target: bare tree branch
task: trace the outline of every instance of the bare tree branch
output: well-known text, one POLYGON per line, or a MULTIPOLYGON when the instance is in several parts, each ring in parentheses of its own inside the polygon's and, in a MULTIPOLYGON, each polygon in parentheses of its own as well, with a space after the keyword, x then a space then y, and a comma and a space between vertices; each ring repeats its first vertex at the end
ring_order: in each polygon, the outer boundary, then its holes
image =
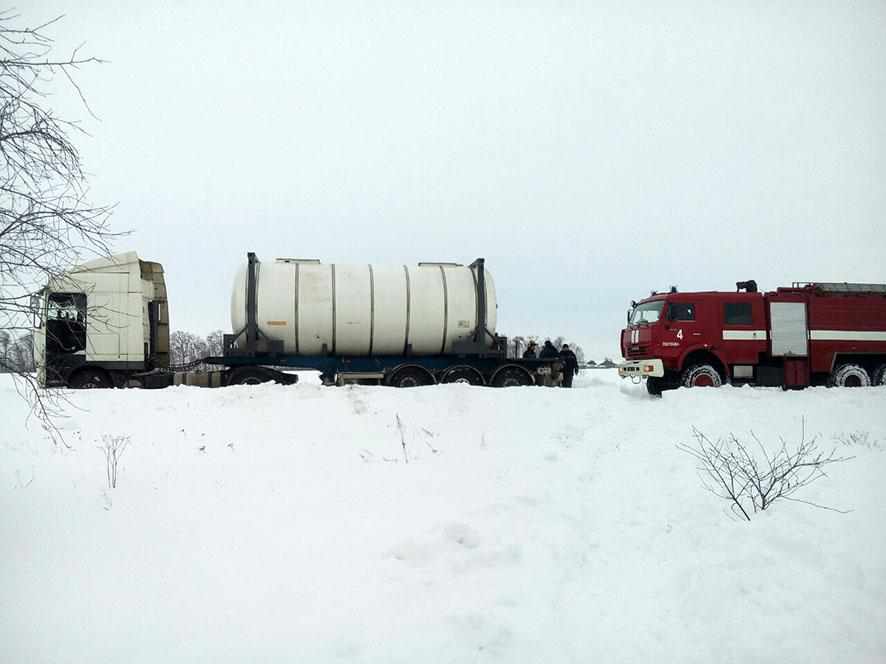
POLYGON ((33 357, 9 356, 10 346, 27 350, 32 346, 29 335, 20 332, 33 326, 29 295, 54 280, 61 281, 69 268, 89 257, 109 254, 109 244, 117 235, 109 229, 111 206, 90 204, 88 188, 79 150, 71 137, 86 134, 77 122, 58 117, 50 105, 51 94, 57 93, 59 84, 73 91, 93 116, 74 75, 81 66, 102 63, 98 57, 81 55, 79 46, 67 57, 57 57, 53 52, 54 40, 48 33, 63 17, 59 15, 32 28, 15 25, 20 16, 9 10, 0 12, 0 329, 10 336, 1 370, 15 372, 21 391, 25 392, 36 416, 50 431, 59 431, 50 421, 60 414, 63 402, 41 390, 35 379, 33 357))

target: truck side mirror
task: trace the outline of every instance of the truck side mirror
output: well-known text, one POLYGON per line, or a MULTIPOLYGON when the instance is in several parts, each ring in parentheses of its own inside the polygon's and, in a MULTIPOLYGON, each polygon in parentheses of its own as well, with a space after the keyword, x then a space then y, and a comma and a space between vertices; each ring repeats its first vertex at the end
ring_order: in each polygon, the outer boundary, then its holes
POLYGON ((43 314, 41 305, 42 303, 42 299, 40 295, 36 294, 32 294, 30 297, 30 307, 35 329, 42 327, 43 314))

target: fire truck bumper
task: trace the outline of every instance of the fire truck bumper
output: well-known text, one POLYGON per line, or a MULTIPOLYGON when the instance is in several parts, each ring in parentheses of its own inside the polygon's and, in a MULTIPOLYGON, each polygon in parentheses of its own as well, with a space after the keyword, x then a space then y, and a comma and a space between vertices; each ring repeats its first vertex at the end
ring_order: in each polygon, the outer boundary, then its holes
POLYGON ((649 377, 664 377, 664 368, 662 360, 658 359, 649 359, 647 360, 636 360, 626 362, 618 366, 618 373, 621 378, 632 377, 646 378, 649 377))

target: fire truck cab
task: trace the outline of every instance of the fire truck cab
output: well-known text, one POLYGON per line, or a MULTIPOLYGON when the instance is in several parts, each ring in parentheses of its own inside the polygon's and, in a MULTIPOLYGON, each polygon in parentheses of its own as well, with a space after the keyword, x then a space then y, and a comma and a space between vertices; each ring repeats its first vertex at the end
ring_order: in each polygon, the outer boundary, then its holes
POLYGON ((718 386, 727 383, 801 388, 810 385, 860 386, 886 384, 886 285, 826 283, 798 283, 766 293, 757 292, 756 282, 738 282, 736 292, 654 292, 649 298, 633 303, 620 339, 624 363, 619 366, 619 376, 645 379, 650 394, 677 387, 718 386))

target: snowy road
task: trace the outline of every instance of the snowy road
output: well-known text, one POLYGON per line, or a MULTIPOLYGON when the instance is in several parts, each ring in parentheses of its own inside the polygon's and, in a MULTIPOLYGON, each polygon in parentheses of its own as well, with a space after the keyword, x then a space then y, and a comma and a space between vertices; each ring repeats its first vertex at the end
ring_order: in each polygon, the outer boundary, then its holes
POLYGON ((400 390, 385 388, 325 388, 313 385, 82 392, 62 425, 72 449, 53 448, 27 415, 8 378, 0 377, 0 657, 2 662, 658 662, 875 662, 886 658, 886 389, 827 390, 819 387, 801 392, 745 388, 681 390, 656 400, 604 370, 583 373, 575 390, 532 388, 493 389, 456 385, 400 390), (802 417, 824 444, 856 459, 839 465, 800 497, 852 512, 844 514, 783 502, 748 523, 734 519, 724 503, 702 489, 693 460, 675 448, 697 427, 713 437, 754 432, 767 443, 799 438, 802 417), (104 456, 96 447, 103 434, 131 436, 116 490, 107 490, 104 456))

